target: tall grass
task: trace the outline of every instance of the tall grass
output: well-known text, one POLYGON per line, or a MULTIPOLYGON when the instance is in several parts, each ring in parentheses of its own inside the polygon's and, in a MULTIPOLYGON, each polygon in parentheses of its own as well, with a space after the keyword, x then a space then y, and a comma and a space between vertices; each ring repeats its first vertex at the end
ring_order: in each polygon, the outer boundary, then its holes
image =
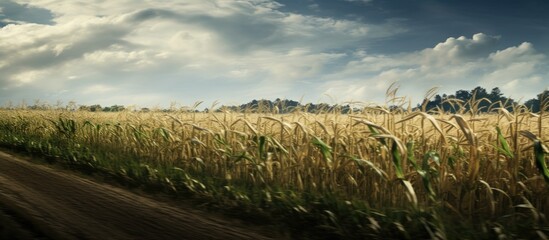
POLYGON ((468 104, 471 111, 452 114, 440 111, 427 113, 422 111, 393 111, 387 108, 367 108, 351 114, 341 114, 334 111, 316 114, 296 111, 290 114, 261 113, 181 113, 137 112, 103 113, 50 111, 0 110, 0 143, 4 146, 38 154, 80 170, 108 174, 134 186, 157 188, 178 195, 192 195, 224 208, 230 208, 282 222, 294 228, 296 236, 302 237, 379 238, 445 238, 546 237, 549 233, 549 172, 546 165, 548 126, 546 113, 535 114, 519 107, 512 113, 503 108, 489 109, 489 114, 480 114, 476 107, 481 99, 466 103, 456 102, 452 104, 468 104))

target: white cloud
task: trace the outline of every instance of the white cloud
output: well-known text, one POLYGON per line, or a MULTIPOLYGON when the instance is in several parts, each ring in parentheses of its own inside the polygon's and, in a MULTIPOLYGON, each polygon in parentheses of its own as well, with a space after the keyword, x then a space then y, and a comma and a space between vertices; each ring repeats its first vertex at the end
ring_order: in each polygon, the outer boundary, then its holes
MULTIPOLYGON (((0 55, 7 56, 0 63, 0 84, 6 89, 24 96, 24 92, 30 94, 31 88, 24 88, 29 84, 33 85, 32 91, 39 89, 50 91, 57 89, 68 89, 66 97, 80 97, 67 94, 77 92, 92 93, 103 99, 112 92, 97 86, 110 86, 117 89, 125 88, 128 94, 145 94, 151 91, 165 91, 165 98, 177 98, 176 88, 193 88, 193 101, 207 95, 199 92, 210 91, 211 86, 228 86, 227 91, 239 91, 243 88, 259 87, 269 89, 291 89, 292 82, 313 79, 325 73, 326 68, 344 58, 346 54, 327 49, 352 47, 356 43, 370 39, 393 35, 404 30, 392 23, 377 25, 371 25, 349 20, 309 16, 279 11, 281 4, 269 0, 227 1, 222 0, 210 1, 195 0, 186 2, 145 0, 141 1, 89 1, 85 4, 74 1, 40 0, 20 0, 19 3, 52 11, 54 25, 28 24, 10 25, 0 29, 0 55), (230 84, 237 83, 244 86, 230 84)), ((43 93, 36 96, 46 96, 50 94, 43 93)), ((255 98, 262 96, 249 96, 255 98)))
POLYGON ((495 62, 505 64, 509 64, 515 62, 537 62, 544 59, 546 56, 542 54, 537 53, 532 44, 528 42, 524 42, 518 46, 510 47, 506 49, 502 50, 498 50, 498 51, 489 55, 490 59, 495 62))
POLYGON ((503 86, 514 94, 521 92, 535 94, 548 72, 541 67, 547 61, 544 54, 538 53, 530 43, 499 50, 497 43, 499 38, 480 33, 471 37, 449 38, 433 47, 414 52, 389 55, 371 54, 356 48, 366 46, 370 41, 384 39, 406 31, 396 20, 377 24, 368 24, 356 21, 283 12, 280 3, 268 0, 227 1, 223 0, 155 1, 151 0, 89 1, 84 4, 74 1, 48 0, 21 0, 17 3, 50 10, 54 16, 52 25, 24 23, 0 28, 0 102, 25 98, 61 98, 65 101, 90 102, 96 101, 101 104, 167 104, 173 100, 183 100, 191 103, 197 100, 244 102, 253 98, 284 97, 298 99, 305 94, 314 101, 324 93, 341 100, 383 100, 385 89, 393 81, 400 81, 405 94, 415 95, 435 85, 444 85, 447 92, 480 84, 503 86), (527 91, 510 88, 526 81, 534 86, 527 91))
MULTIPOLYGON (((433 87, 440 87, 440 92, 450 94, 460 89, 469 90, 477 86, 482 86, 489 90, 494 87, 500 87, 506 95, 518 97, 527 96, 532 97, 548 86, 542 81, 549 76, 549 70, 544 67, 549 64, 545 55, 536 51, 532 44, 526 42, 519 45, 497 50, 498 37, 490 36, 480 33, 470 38, 465 37, 451 38, 434 46, 417 52, 388 55, 371 55, 360 50, 354 55, 356 59, 349 61, 344 69, 339 73, 330 75, 327 80, 335 83, 352 82, 348 87, 349 91, 342 88, 340 96, 344 96, 358 85, 366 86, 379 91, 379 83, 389 83, 397 81, 401 84, 400 94, 413 97, 414 102, 420 101, 424 92, 433 87), (362 81, 355 80, 362 76, 362 81)), ((383 96, 378 93, 376 100, 383 101, 383 96)))
POLYGON ((114 90, 115 90, 115 88, 108 86, 100 84, 96 84, 88 87, 81 93, 86 94, 98 94, 110 92, 114 90))

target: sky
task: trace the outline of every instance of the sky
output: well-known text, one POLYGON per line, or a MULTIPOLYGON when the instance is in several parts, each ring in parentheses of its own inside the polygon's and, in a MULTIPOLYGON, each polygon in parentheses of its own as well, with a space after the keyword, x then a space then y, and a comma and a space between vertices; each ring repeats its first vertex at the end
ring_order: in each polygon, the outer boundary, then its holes
POLYGON ((419 103, 430 88, 438 87, 438 93, 451 94, 460 89, 469 90, 479 86, 490 90, 497 86, 507 96, 525 101, 549 88, 549 1, 543 0, 444 0, 277 0, 116 0, 0 0, 0 105, 43 102, 51 104, 74 102, 83 105, 100 104, 104 106, 118 105, 150 107, 174 104, 188 106, 200 100, 206 105, 216 101, 226 105, 242 104, 255 99, 290 99, 305 102, 343 103, 350 101, 385 103, 387 88, 394 83, 399 86, 398 95, 408 97, 413 104, 419 103))

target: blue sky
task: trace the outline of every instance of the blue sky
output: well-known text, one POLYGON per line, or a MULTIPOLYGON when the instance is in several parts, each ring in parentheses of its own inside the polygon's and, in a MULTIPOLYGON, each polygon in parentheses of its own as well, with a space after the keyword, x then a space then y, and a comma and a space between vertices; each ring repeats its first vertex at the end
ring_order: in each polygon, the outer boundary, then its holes
POLYGON ((255 99, 285 98, 310 102, 342 103, 348 101, 384 103, 386 89, 395 81, 399 86, 399 95, 408 97, 415 105, 431 87, 439 87, 439 93, 452 93, 460 89, 470 90, 478 85, 488 89, 499 87, 503 93, 516 99, 528 100, 549 87, 549 16, 546 12, 549 2, 544 0, 511 1, 507 0, 470 1, 402 0, 389 1, 373 0, 192 0, 185 1, 167 0, 74 1, 61 0, 0 0, 0 104, 41 101, 50 103, 75 101, 79 104, 166 106, 173 102, 188 106, 197 101, 205 101, 206 105, 216 100, 224 104, 239 104, 255 99))

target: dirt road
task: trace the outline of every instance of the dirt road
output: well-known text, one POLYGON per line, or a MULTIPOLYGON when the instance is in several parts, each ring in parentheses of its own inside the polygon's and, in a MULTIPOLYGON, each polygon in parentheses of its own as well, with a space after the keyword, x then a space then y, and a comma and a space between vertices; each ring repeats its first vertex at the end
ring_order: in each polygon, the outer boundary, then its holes
POLYGON ((168 203, 161 202, 135 194, 126 190, 88 180, 75 175, 41 165, 31 163, 0 151, 0 205, 4 206, 14 212, 37 231, 51 239, 270 239, 253 231, 241 224, 190 208, 176 207, 168 203))

